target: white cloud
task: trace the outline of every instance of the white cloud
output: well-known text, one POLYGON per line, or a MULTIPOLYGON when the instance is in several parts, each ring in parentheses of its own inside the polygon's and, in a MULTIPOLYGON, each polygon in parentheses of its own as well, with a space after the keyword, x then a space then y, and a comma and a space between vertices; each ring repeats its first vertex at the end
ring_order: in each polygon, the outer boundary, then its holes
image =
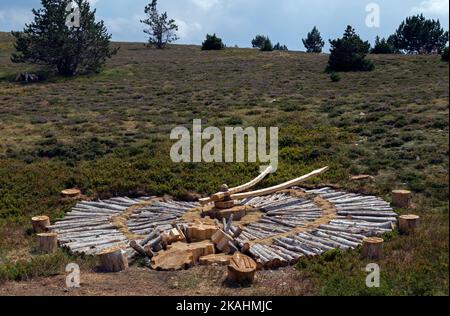
POLYGON ((449 4, 448 0, 426 0, 421 2, 419 6, 416 6, 411 9, 412 13, 419 13, 430 14, 448 16, 449 14, 449 4))
POLYGON ((191 0, 193 4, 200 8, 201 9, 207 11, 219 3, 219 0, 191 0))
POLYGON ((202 36, 204 34, 201 34, 202 29, 202 25, 201 24, 196 22, 190 23, 188 23, 183 20, 179 19, 175 19, 176 23, 179 27, 178 36, 183 39, 192 39, 197 38, 202 36))

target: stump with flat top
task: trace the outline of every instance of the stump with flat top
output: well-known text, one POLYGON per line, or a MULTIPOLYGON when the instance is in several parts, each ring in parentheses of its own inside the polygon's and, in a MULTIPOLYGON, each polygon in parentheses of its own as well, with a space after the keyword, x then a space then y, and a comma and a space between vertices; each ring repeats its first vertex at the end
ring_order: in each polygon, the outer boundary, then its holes
POLYGON ((399 225, 400 233, 403 234, 407 235, 413 233, 414 231, 417 227, 419 223, 420 217, 416 215, 404 215, 399 217, 399 225))
POLYGON ((46 227, 50 226, 50 221, 49 217, 44 215, 45 216, 40 216, 32 217, 32 219, 31 219, 34 232, 38 234, 40 233, 44 233, 48 231, 48 228, 46 227))
POLYGON ((254 279, 257 268, 256 262, 251 258, 238 252, 236 252, 231 259, 231 261, 228 267, 228 274, 227 279, 228 281, 241 284, 252 283, 254 279))
POLYGON ((99 253, 98 255, 100 259, 100 264, 103 271, 108 272, 119 272, 128 269, 128 257, 126 253, 120 248, 112 248, 99 253))
POLYGON ((68 189, 61 191, 61 195, 65 198, 75 198, 81 195, 81 191, 78 189, 68 189))
POLYGON ((362 251, 361 253, 363 258, 372 259, 378 259, 381 257, 382 253, 384 240, 382 238, 374 237, 367 237, 369 238, 364 238, 363 242, 362 251))
POLYGON ((405 190, 395 190, 393 191, 392 192, 392 203, 395 207, 402 208, 409 208, 411 205, 412 199, 412 195, 411 191, 405 190))
POLYGON ((57 240, 59 236, 55 233, 39 233, 41 234, 37 234, 38 252, 41 253, 47 254, 55 252, 58 246, 57 240))

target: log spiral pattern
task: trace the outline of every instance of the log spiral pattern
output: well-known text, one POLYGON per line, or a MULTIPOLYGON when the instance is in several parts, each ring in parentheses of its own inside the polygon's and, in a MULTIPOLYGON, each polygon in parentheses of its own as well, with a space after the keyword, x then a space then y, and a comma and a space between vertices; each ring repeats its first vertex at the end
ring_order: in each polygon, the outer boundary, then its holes
MULTIPOLYGON (((288 265, 303 257, 316 256, 333 249, 353 249, 361 245, 365 237, 374 237, 392 231, 397 221, 398 216, 387 202, 377 197, 350 193, 326 187, 319 189, 301 191, 307 195, 294 195, 284 192, 261 197, 245 199, 239 202, 260 210, 263 214, 259 219, 246 225, 237 241, 241 245, 250 244, 249 252, 259 264, 266 266, 275 259, 282 265, 288 265), (317 199, 327 204, 319 203, 317 199)), ((159 199, 155 197, 144 197, 133 199, 124 197, 105 200, 80 202, 62 219, 48 228, 53 232, 57 232, 59 245, 78 255, 94 255, 113 247, 120 247, 128 252, 128 258, 134 258, 137 253, 129 245, 130 241, 142 242, 149 235, 171 230, 174 224, 187 224, 182 215, 200 206, 195 202, 181 202, 168 199, 159 199), (126 219, 127 235, 114 224, 113 219, 132 209, 126 219)))

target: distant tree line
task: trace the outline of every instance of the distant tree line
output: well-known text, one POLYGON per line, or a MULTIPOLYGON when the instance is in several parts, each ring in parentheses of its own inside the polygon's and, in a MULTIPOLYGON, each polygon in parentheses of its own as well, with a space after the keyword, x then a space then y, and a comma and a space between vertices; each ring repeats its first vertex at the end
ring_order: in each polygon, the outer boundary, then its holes
MULTIPOLYGON (((111 37, 102 21, 96 23, 95 16, 95 10, 91 10, 88 0, 75 0, 79 10, 78 16, 72 11, 67 10, 72 0, 41 0, 42 8, 37 10, 33 9, 34 19, 31 23, 26 25, 22 32, 12 32, 15 39, 15 45, 16 51, 11 58, 13 62, 20 62, 46 65, 52 67, 61 75, 70 76, 85 72, 98 72, 108 59, 117 53, 118 48, 111 47, 111 37), (68 17, 80 19, 77 24, 67 23, 68 17)), ((373 49, 368 41, 363 41, 351 25, 347 27, 342 38, 328 40, 331 46, 327 71, 331 72, 340 71, 369 71, 374 69, 373 63, 366 58, 367 54, 391 54, 395 53, 410 54, 427 54, 432 53, 441 54, 444 61, 448 61, 448 37, 449 33, 442 28, 439 20, 426 19, 422 14, 406 18, 392 35, 387 38, 376 37, 373 49)), ((167 12, 159 13, 157 6, 157 0, 152 0, 144 9, 146 16, 141 22, 147 27, 143 30, 148 37, 148 46, 163 49, 178 39, 178 27, 175 20, 169 18, 167 12)), ((317 27, 315 27, 301 40, 308 53, 321 53, 325 44, 317 27)), ((287 46, 278 43, 274 45, 268 36, 258 35, 251 42, 252 46, 266 52, 277 50, 282 51, 288 51, 287 46)), ((226 48, 221 38, 215 34, 211 35, 207 34, 206 38, 202 45, 202 50, 221 50, 226 48)))

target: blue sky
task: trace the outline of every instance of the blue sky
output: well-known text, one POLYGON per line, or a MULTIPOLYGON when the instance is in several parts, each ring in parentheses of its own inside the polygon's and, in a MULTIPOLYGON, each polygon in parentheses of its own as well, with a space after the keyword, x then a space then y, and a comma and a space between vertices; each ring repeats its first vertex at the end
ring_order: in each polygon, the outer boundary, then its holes
MULTIPOLYGON (((273 42, 280 42, 287 45, 292 50, 304 50, 301 39, 316 24, 325 40, 341 36, 347 24, 351 24, 363 38, 373 42, 376 35, 386 36, 392 33, 403 19, 412 14, 423 13, 428 17, 440 20, 444 28, 448 31, 449 9, 449 0, 159 0, 160 11, 167 11, 169 15, 177 21, 180 28, 179 35, 181 39, 176 43, 185 44, 200 44, 206 33, 216 33, 230 46, 248 47, 255 34, 264 34, 269 36, 273 42), (376 3, 380 9, 380 27, 368 27, 365 22, 367 17, 366 6, 371 3, 376 3)), ((138 21, 144 16, 143 9, 150 0, 89 0, 97 10, 97 18, 104 20, 115 41, 146 41, 143 27, 138 21)), ((0 31, 20 30, 24 24, 32 19, 31 9, 40 7, 40 0, 0 0, 0 31)))

